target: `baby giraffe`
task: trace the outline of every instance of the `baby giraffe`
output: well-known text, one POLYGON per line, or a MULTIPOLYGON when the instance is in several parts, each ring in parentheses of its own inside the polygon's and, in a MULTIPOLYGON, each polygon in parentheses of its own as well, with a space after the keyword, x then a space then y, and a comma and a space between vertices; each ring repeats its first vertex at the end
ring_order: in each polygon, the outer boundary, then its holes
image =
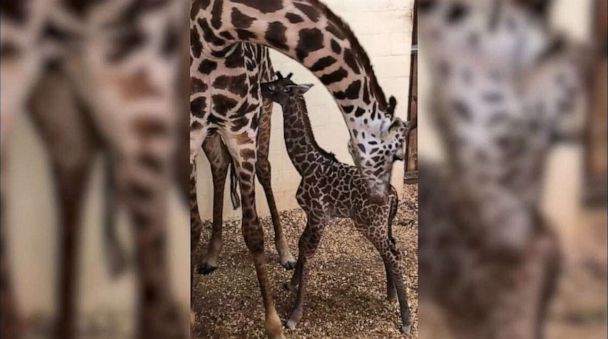
MULTIPOLYGON (((284 119, 284 137, 289 157, 302 178, 296 196, 297 201, 307 215, 307 225, 299 240, 299 254, 295 271, 287 288, 297 292, 296 304, 286 324, 287 328, 294 329, 302 316, 308 271, 307 261, 311 259, 318 246, 325 228, 336 218, 349 218, 353 220, 356 227, 378 250, 383 259, 387 278, 387 298, 393 301, 397 295, 401 314, 401 331, 409 334, 411 321, 409 308, 401 268, 401 255, 392 236, 392 220, 395 216, 398 199, 395 188, 391 187, 390 194, 386 200, 370 199, 370 191, 365 178, 356 167, 339 162, 332 153, 325 152, 316 142, 311 127, 303 94, 304 95, 313 85, 298 85, 291 81, 291 74, 284 78, 277 72, 278 80, 262 84, 262 95, 281 105, 284 119)), ((397 101, 392 97, 389 104, 392 112, 397 101)), ((407 131, 405 126, 401 132, 404 137, 407 131)))

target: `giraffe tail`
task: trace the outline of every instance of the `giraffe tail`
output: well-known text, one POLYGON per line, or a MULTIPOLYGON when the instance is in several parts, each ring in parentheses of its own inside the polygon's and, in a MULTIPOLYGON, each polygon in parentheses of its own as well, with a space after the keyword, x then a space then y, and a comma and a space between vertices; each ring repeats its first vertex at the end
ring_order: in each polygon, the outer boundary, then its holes
POLYGON ((238 178, 236 169, 234 164, 231 160, 230 165, 230 194, 231 200, 233 207, 233 209, 237 210, 240 206, 240 198, 238 192, 238 178))

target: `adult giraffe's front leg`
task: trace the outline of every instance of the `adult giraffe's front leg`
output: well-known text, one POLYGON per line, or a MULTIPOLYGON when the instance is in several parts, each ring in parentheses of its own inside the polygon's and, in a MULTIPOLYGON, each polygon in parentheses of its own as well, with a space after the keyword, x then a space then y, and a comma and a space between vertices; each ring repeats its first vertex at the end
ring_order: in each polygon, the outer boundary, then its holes
POLYGON ((203 149, 208 159, 210 164, 213 182, 213 217, 212 234, 207 247, 207 251, 201 263, 198 268, 198 272, 202 274, 209 274, 218 268, 217 260, 223 246, 222 234, 224 195, 225 182, 230 164, 231 158, 226 147, 222 142, 219 134, 215 134, 208 137, 203 144, 203 149))
MULTIPOLYGON (((136 337, 144 339, 186 338, 188 331, 185 305, 177 305, 171 290, 167 248, 168 195, 173 173, 174 153, 178 134, 177 115, 186 112, 180 112, 175 85, 178 64, 176 55, 155 55, 150 51, 141 51, 134 49, 126 49, 118 56, 95 45, 90 45, 82 64, 77 61, 68 63, 70 68, 79 77, 74 77, 75 81, 82 81, 77 86, 94 105, 93 116, 107 143, 113 159, 118 192, 125 205, 132 224, 135 241, 136 299, 137 315, 135 329, 136 337)), ((155 13, 159 27, 170 22, 160 19, 166 14, 170 14, 180 2, 168 2, 155 13)), ((162 38, 149 34, 150 44, 160 43, 152 39, 162 38)))
POLYGON ((257 157, 257 138, 255 129, 248 129, 240 134, 224 138, 234 161, 238 175, 241 194, 242 218, 242 230, 245 242, 252 256, 254 263, 265 309, 265 327, 266 333, 269 338, 283 338, 282 327, 280 319, 276 311, 272 295, 272 289, 266 271, 266 260, 264 252, 264 234, 258 218, 255 201, 255 169, 257 157))
POLYGON ((262 108, 262 112, 260 118, 258 140, 258 150, 256 166, 256 175, 264 190, 270 212, 274 230, 275 242, 275 246, 279 255, 279 259, 281 264, 285 269, 290 270, 295 267, 296 262, 288 247, 284 234, 274 197, 271 184, 271 166, 268 160, 271 128, 272 101, 265 100, 262 108))
POLYGON ((79 272, 79 242, 81 231, 81 218, 86 187, 95 157, 99 150, 97 140, 92 132, 92 128, 88 123, 85 110, 69 80, 63 71, 50 70, 42 77, 35 88, 29 106, 32 119, 42 139, 50 161, 56 192, 58 212, 59 238, 59 246, 57 285, 58 316, 53 337, 60 339, 68 339, 77 337, 76 324, 79 272), (69 148, 69 154, 64 153, 69 148))

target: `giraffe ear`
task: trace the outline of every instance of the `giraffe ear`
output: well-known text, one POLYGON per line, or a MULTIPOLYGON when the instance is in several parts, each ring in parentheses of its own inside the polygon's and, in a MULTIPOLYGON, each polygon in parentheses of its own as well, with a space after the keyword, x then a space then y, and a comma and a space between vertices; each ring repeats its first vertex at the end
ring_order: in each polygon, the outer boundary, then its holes
POLYGON ((391 117, 394 116, 395 109, 397 104, 397 101, 395 97, 394 96, 390 96, 387 108, 387 112, 391 117))
POLYGON ((309 89, 313 87, 313 84, 301 84, 294 87, 294 91, 298 94, 304 95, 309 89))

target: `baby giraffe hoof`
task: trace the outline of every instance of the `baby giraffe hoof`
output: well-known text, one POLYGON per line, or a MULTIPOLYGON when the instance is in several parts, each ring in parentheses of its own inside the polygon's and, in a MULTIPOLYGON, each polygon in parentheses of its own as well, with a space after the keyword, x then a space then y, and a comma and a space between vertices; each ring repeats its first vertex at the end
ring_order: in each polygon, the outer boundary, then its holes
POLYGON ((293 320, 289 319, 290 320, 287 320, 285 325, 287 329, 292 330, 294 330, 296 328, 297 324, 297 322, 293 320))
POLYGON ((409 336, 410 334, 411 336, 411 325, 402 325, 400 329, 401 333, 409 336))
POLYGON ((283 283, 283 288, 287 291, 289 291, 295 293, 297 288, 297 286, 292 286, 290 282, 287 282, 283 283))
POLYGON ((204 263, 200 264, 197 271, 199 274, 208 275, 215 271, 217 268, 217 266, 213 266, 207 263, 204 263))
POLYGON ((289 260, 285 262, 282 262, 281 264, 285 270, 292 270, 294 269, 296 265, 296 261, 294 260, 289 260))

